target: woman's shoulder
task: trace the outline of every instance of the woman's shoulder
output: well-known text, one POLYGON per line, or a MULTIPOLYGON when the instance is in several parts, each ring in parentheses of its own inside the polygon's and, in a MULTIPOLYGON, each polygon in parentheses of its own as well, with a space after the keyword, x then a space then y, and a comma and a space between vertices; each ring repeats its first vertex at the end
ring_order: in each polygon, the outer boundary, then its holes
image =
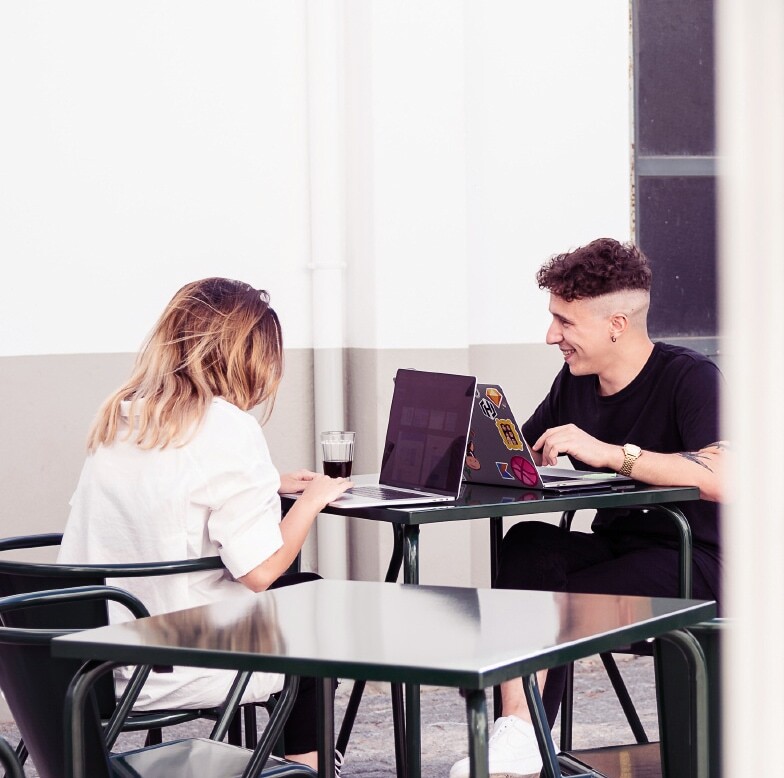
POLYGON ((214 418, 223 420, 224 424, 230 420, 238 425, 243 425, 256 424, 255 420, 251 414, 221 397, 214 397, 209 404, 207 411, 207 418, 214 418))
POLYGON ((225 446, 235 449, 243 449, 247 447, 257 448, 260 444, 266 447, 262 430, 258 421, 250 414, 222 398, 214 398, 209 405, 199 431, 193 441, 199 448, 204 446, 221 448, 225 446))

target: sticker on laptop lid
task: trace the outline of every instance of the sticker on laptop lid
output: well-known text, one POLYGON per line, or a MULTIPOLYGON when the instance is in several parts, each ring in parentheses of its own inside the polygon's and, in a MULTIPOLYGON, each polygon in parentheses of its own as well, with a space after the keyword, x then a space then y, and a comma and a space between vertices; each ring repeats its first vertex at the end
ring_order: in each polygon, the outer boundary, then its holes
POLYGON ((496 409, 493 403, 486 398, 482 398, 478 404, 480 409, 485 417, 486 417, 492 421, 496 420, 498 416, 496 409))
POLYGON ((515 476, 520 482, 527 486, 533 486, 537 484, 538 480, 538 474, 534 466, 526 459, 520 456, 513 456, 510 460, 510 465, 515 476))
POLYGON ((514 481, 515 477, 511 471, 510 473, 510 465, 505 462, 495 462, 496 466, 501 477, 506 480, 510 480, 514 481))
POLYGON ((513 450, 522 451, 524 447, 521 436, 512 420, 508 419, 496 419, 495 423, 504 444, 508 450, 513 450))
POLYGON ((503 395, 496 389, 492 387, 487 388, 485 393, 487 398, 494 404, 496 408, 500 408, 503 400, 503 395))

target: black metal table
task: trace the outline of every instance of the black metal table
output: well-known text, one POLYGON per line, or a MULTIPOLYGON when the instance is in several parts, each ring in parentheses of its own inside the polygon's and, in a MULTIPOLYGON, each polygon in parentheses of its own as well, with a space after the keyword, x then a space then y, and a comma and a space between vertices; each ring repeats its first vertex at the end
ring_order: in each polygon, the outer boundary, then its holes
MULTIPOLYGON (((663 636, 690 646, 693 639, 682 629, 715 616, 715 603, 678 599, 405 585, 385 583, 324 580, 259 593, 241 601, 222 602, 56 638, 52 645, 53 655, 122 664, 168 664, 306 675, 321 678, 320 777, 334 776, 334 720, 332 679, 341 678, 454 687, 464 690, 470 739, 469 752, 474 778, 488 777, 486 688, 522 676, 548 778, 558 778, 560 772, 534 673, 607 650, 619 644, 663 636)), ((705 699, 705 672, 695 674, 693 694, 705 699)), ((421 773, 418 759, 410 758, 409 771, 415 777, 421 773)), ((74 721, 81 722, 80 695, 75 695, 74 721)), ((705 666, 699 647, 693 649, 696 667, 705 666)), ((409 725, 419 731, 418 708, 409 725)), ((706 719, 707 702, 703 702, 700 717, 706 719)))
MULTIPOLYGON (((489 544, 491 581, 495 580, 503 531, 503 518, 559 513, 573 516, 576 511, 587 509, 636 507, 660 511, 668 515, 674 523, 679 539, 680 563, 680 596, 690 597, 692 585, 691 528, 677 504, 700 499, 697 487, 653 487, 635 482, 633 489, 582 491, 561 494, 534 490, 464 483, 457 501, 406 506, 340 509, 329 506, 323 512, 356 518, 389 523, 393 531, 393 550, 385 577, 386 582, 397 582, 402 565, 404 583, 419 584, 419 539, 421 525, 489 518, 490 540, 489 544)), ((418 774, 420 764, 421 734, 418 727, 411 727, 412 720, 420 720, 418 685, 408 683, 405 688, 405 716, 403 709, 403 694, 400 686, 394 684, 392 688, 398 778, 406 778, 418 774)), ((359 681, 352 692, 338 738, 338 747, 345 753, 364 687, 359 681)), ((356 483, 377 482, 376 474, 355 476, 356 483)), ((295 501, 283 496, 284 511, 295 501)))

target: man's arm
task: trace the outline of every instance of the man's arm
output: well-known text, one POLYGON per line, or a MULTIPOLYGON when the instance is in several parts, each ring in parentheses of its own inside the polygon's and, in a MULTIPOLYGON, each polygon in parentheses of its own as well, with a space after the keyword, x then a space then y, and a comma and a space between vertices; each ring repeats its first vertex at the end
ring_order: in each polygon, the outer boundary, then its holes
MULTIPOLYGON (((724 499, 725 467, 726 453, 730 447, 727 441, 717 441, 695 451, 666 454, 644 451, 634 464, 631 475, 637 480, 654 485, 685 486, 698 486, 701 498, 719 503, 724 499)), ((621 465, 623 461, 623 450, 621 449, 621 465)), ((620 469, 620 463, 616 469, 620 469)))
MULTIPOLYGON (((701 499, 719 502, 723 500, 725 461, 728 445, 727 441, 717 441, 698 450, 665 454, 644 450, 633 466, 631 475, 636 480, 653 485, 666 486, 694 486, 699 488, 701 499)), ((576 426, 571 424, 548 429, 531 448, 540 453, 543 465, 555 465, 560 454, 568 454, 593 467, 619 471, 624 461, 624 452, 620 446, 603 442, 589 435, 576 426)))

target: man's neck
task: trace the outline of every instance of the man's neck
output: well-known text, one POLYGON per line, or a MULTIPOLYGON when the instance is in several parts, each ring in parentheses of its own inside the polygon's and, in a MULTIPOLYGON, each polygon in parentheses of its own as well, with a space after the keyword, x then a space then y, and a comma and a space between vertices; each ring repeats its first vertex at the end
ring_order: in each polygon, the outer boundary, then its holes
POLYGON ((654 344, 646 335, 633 343, 626 342, 612 361, 605 370, 598 374, 599 386, 599 392, 601 396, 611 396, 621 391, 633 381, 640 373, 650 357, 654 344))

